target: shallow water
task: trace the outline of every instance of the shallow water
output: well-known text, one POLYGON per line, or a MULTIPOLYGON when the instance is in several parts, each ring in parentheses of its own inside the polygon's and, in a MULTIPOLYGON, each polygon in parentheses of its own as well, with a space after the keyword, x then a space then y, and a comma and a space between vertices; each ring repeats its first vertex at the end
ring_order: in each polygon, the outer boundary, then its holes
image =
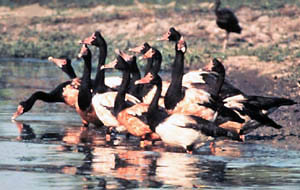
POLYGON ((263 144, 257 140, 241 143, 229 141, 216 141, 216 152, 214 156, 209 150, 208 144, 198 149, 194 155, 186 154, 183 150, 163 146, 162 142, 157 142, 154 146, 144 149, 140 149, 138 139, 133 137, 127 139, 122 135, 109 142, 105 141, 105 136, 103 130, 95 127, 89 129, 81 128, 80 119, 73 110, 62 104, 46 104, 42 102, 37 102, 31 111, 23 115, 13 123, 10 119, 17 106, 18 102, 23 100, 36 90, 49 91, 61 82, 68 78, 51 63, 35 61, 23 62, 0 61, 0 147, 0 179, 1 189, 29 189, 33 190, 50 189, 66 190, 71 189, 217 189, 299 189, 300 181, 300 152, 296 150, 281 149, 270 146, 265 139, 263 144))

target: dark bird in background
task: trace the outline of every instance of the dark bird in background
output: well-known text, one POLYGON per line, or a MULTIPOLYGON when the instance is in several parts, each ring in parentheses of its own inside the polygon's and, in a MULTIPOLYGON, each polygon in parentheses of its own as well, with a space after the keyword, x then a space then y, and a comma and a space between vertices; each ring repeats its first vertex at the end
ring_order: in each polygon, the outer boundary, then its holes
POLYGON ((238 19, 235 15, 231 9, 225 8, 220 8, 221 2, 220 0, 216 0, 215 5, 215 12, 217 19, 216 17, 216 22, 219 28, 226 30, 226 36, 223 45, 223 51, 225 51, 229 37, 230 32, 232 32, 240 34, 242 30, 243 29, 239 26, 239 22, 238 19))

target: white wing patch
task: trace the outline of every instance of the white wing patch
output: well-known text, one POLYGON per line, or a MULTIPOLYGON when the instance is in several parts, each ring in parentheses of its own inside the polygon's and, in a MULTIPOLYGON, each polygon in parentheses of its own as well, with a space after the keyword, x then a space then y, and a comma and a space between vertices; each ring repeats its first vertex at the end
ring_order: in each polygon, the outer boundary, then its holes
POLYGON ((244 96, 240 94, 241 95, 238 95, 226 98, 225 100, 224 98, 224 102, 225 104, 223 105, 229 108, 237 108, 241 110, 245 107, 244 106, 243 103, 240 102, 247 100, 244 96))
POLYGON ((203 135, 199 131, 192 129, 182 127, 189 123, 190 124, 191 123, 196 124, 196 121, 190 117, 185 115, 179 114, 174 114, 169 117, 163 122, 156 127, 156 131, 155 132, 160 136, 163 141, 164 142, 170 145, 176 146, 180 146, 186 149, 188 145, 190 145, 199 141, 201 141, 203 135))
POLYGON ((120 86, 121 82, 122 82, 122 78, 121 77, 113 76, 111 77, 105 77, 105 83, 108 87, 112 88, 116 88, 116 87, 120 86))
MULTIPOLYGON (((117 95, 117 92, 108 92, 104 93, 93 95, 92 102, 95 102, 95 105, 99 104, 104 106, 113 108, 114 106, 114 102, 117 95)), ((140 100, 133 96, 129 94, 126 94, 125 99, 125 101, 129 101, 133 103, 134 104, 140 103, 140 100)))
POLYGON ((132 95, 128 94, 126 94, 125 99, 125 101, 130 101, 131 103, 136 104, 141 103, 139 99, 132 95))
POLYGON ((203 79, 202 74, 208 74, 210 73, 202 70, 198 70, 196 71, 191 71, 185 74, 184 75, 182 81, 183 86, 189 86, 193 83, 200 83, 205 84, 205 81, 203 79))
POLYGON ((150 104, 155 94, 157 87, 155 86, 153 86, 151 90, 143 97, 143 102, 147 104, 150 104))
MULTIPOLYGON (((151 102, 156 92, 157 88, 155 85, 146 95, 146 96, 143 97, 143 103, 147 104, 151 104, 151 102)), ((164 96, 166 93, 169 83, 165 83, 165 86, 163 82, 162 94, 160 95, 164 96)), ((159 106, 164 107, 164 97, 161 97, 159 100, 159 106)))
POLYGON ((107 92, 105 93, 100 93, 93 96, 92 101, 93 104, 95 108, 98 106, 103 106, 112 108, 114 105, 114 101, 117 94, 117 92, 107 92))
POLYGON ((170 84, 170 82, 164 81, 162 83, 162 89, 161 96, 163 96, 164 97, 167 91, 170 84))
POLYGON ((177 113, 173 114, 166 119, 163 123, 164 123, 168 125, 174 126, 178 126, 182 127, 188 124, 196 124, 196 121, 192 118, 187 115, 181 114, 175 114, 177 113))
POLYGON ((137 104, 131 107, 126 109, 126 112, 131 115, 134 116, 140 116, 144 113, 148 111, 148 109, 149 105, 142 103, 141 104, 137 104))
MULTIPOLYGON (((98 94, 94 95, 92 99, 92 103, 93 105, 98 118, 102 121, 104 125, 109 126, 118 126, 120 125, 116 118, 109 109, 113 109, 114 105, 115 98, 117 94, 117 92, 105 92, 107 93, 98 94)), ((126 95, 125 99, 135 104, 139 103, 140 101, 132 95, 126 94, 126 95)))
POLYGON ((204 90, 194 88, 190 88, 186 90, 185 93, 184 101, 188 101, 190 102, 203 104, 204 103, 210 102, 211 98, 211 95, 207 92, 204 90))
POLYGON ((235 96, 229 97, 224 100, 225 102, 234 101, 238 102, 239 101, 243 101, 248 100, 241 94, 235 96))

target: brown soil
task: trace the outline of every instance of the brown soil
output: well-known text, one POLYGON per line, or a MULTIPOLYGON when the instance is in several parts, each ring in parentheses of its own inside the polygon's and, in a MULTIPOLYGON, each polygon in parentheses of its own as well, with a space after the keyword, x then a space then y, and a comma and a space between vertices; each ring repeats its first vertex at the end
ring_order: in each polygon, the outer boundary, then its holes
MULTIPOLYGON (((89 35, 96 30, 100 30, 104 35, 112 39, 117 36, 123 35, 124 40, 130 39, 131 44, 138 45, 143 42, 143 36, 151 36, 150 39, 154 40, 159 36, 167 31, 169 27, 174 26, 184 35, 187 42, 199 38, 205 38, 215 43, 221 43, 226 33, 215 26, 215 17, 212 11, 208 13, 199 13, 202 7, 208 8, 210 5, 206 3, 198 5, 193 10, 177 12, 174 11, 174 4, 167 5, 165 12, 157 13, 157 6, 146 5, 140 3, 136 5, 128 7, 120 7, 110 6, 106 7, 100 6, 89 9, 71 9, 67 10, 62 13, 69 21, 57 24, 44 24, 40 23, 32 26, 29 26, 30 19, 34 17, 57 16, 56 10, 47 9, 38 5, 34 5, 18 8, 12 10, 8 8, 0 7, 0 32, 9 32, 13 35, 17 35, 25 26, 32 27, 41 31, 58 30, 70 30, 82 37, 89 35), (115 15, 106 17, 100 22, 94 22, 92 18, 94 14, 115 15)), ((290 79, 293 75, 291 67, 300 66, 300 59, 293 60, 288 57, 285 61, 279 63, 275 62, 267 62, 259 61, 257 57, 243 56, 229 56, 224 62, 227 72, 227 76, 230 81, 245 92, 253 95, 276 96, 290 98, 300 103, 299 95, 300 91, 295 81, 290 79)), ((243 39, 243 41, 256 47, 261 46, 266 46, 277 43, 283 46, 295 47, 299 47, 300 29, 299 31, 300 19, 299 15, 300 11, 298 7, 289 5, 273 12, 266 13, 245 7, 239 9, 236 12, 243 30, 242 35, 232 34, 230 40, 231 46, 228 48, 234 48, 233 43, 239 43, 237 39, 243 39), (269 16, 278 12, 281 16, 269 16), (280 43, 287 41, 287 43, 280 43)), ((300 118, 299 105, 287 107, 282 107, 271 115, 278 123, 284 126, 283 129, 276 131, 270 128, 265 127, 252 132, 253 135, 266 136, 276 135, 270 140, 275 146, 300 149, 299 136, 300 138, 300 118)), ((261 143, 266 141, 253 141, 261 143)))

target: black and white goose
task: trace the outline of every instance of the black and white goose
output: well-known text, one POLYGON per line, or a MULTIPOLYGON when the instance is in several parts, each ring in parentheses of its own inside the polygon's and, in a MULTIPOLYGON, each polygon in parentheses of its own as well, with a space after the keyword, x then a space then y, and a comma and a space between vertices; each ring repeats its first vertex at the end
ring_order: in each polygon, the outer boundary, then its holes
POLYGON ((229 34, 232 32, 240 34, 242 30, 242 28, 240 27, 238 19, 231 9, 225 8, 220 8, 221 2, 221 0, 216 0, 215 4, 215 8, 216 22, 218 27, 226 31, 226 36, 224 40, 223 47, 223 51, 225 51, 227 46, 227 43, 229 38, 229 34))
POLYGON ((222 137, 229 138, 233 140, 241 141, 238 133, 227 130, 219 127, 214 123, 197 116, 179 113, 175 113, 170 115, 167 111, 158 106, 159 95, 162 87, 162 83, 161 79, 157 73, 149 72, 146 76, 137 82, 140 83, 151 83, 157 86, 156 94, 149 107, 146 115, 148 124, 153 132, 157 133, 159 135, 163 142, 169 145, 183 147, 187 152, 191 153, 196 145, 200 145, 206 143, 206 142, 215 138, 222 137))
POLYGON ((174 62, 172 66, 171 83, 168 89, 164 99, 165 108, 171 113, 180 113, 194 115, 203 118, 207 120, 214 121, 216 117, 217 113, 217 109, 222 108, 222 110, 227 110, 226 115, 231 117, 240 122, 244 121, 232 111, 223 106, 222 103, 217 106, 213 106, 216 104, 214 98, 217 95, 210 93, 212 92, 214 93, 219 91, 223 84, 225 77, 225 69, 223 75, 220 75, 215 83, 198 85, 197 87, 184 87, 182 82, 184 67, 184 55, 186 51, 187 47, 185 42, 181 34, 176 30, 172 27, 162 38, 161 40, 166 40, 175 42, 175 53, 176 53, 174 62), (208 89, 214 89, 213 91, 209 92, 208 89), (209 87, 206 85, 212 85, 209 87))

